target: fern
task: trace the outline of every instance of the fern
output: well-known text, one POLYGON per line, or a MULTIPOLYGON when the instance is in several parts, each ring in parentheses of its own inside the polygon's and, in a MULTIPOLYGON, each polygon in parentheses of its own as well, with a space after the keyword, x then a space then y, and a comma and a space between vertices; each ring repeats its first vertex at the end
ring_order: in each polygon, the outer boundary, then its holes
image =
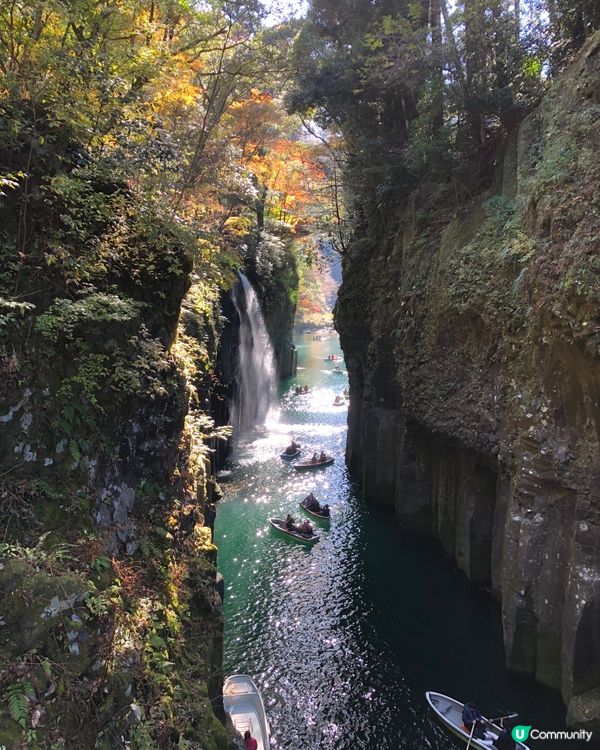
POLYGON ((27 728, 29 714, 28 707, 28 697, 34 695, 34 692, 30 681, 22 680, 14 684, 8 686, 6 690, 11 718, 23 729, 27 728))
POLYGON ((75 464, 78 464, 81 458, 81 454, 78 442, 75 440, 71 440, 69 444, 69 453, 75 464))
POLYGON ((50 662, 47 658, 44 658, 41 662, 41 666, 47 678, 51 681, 53 674, 52 666, 50 662))

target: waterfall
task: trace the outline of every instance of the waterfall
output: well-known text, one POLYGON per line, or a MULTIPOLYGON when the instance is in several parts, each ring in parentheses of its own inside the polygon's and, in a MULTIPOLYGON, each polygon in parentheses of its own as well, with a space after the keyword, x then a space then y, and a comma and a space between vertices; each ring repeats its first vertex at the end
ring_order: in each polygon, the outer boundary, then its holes
POLYGON ((275 376, 276 370, 273 350, 256 294, 248 279, 240 272, 239 281, 233 288, 232 297, 240 322, 238 357, 238 373, 231 414, 231 422, 238 435, 247 433, 266 422, 270 411, 274 408, 276 396, 275 387, 275 376))

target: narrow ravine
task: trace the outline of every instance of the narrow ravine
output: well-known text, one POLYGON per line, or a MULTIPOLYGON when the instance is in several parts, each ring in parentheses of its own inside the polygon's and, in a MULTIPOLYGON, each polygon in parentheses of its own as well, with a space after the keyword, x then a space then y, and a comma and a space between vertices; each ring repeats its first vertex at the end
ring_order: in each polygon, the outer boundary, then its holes
POLYGON ((505 668, 498 607, 488 594, 474 588, 432 540, 401 535, 388 512, 364 505, 350 483, 343 458, 346 435, 346 409, 333 406, 334 396, 347 386, 347 376, 332 374, 333 365, 323 360, 331 353, 342 355, 336 335, 325 333, 319 342, 310 334, 299 336, 299 373, 280 387, 281 417, 268 433, 240 443, 229 462, 233 473, 218 511, 216 530, 220 570, 225 578, 225 675, 243 671, 255 679, 263 692, 271 726, 273 747, 289 750, 361 749, 386 750, 456 747, 448 735, 433 722, 425 708, 424 691, 429 688, 477 702, 489 716, 517 709, 524 723, 556 728, 562 727, 563 706, 557 694, 509 676, 505 668), (311 490, 332 506, 331 531, 322 531, 322 539, 311 551, 279 537, 269 529, 267 517, 292 513, 302 518, 297 502, 311 490), (291 435, 306 448, 305 453, 322 448, 336 456, 333 467, 302 475, 278 457, 291 435), (310 395, 293 396, 295 384, 311 386, 310 395))

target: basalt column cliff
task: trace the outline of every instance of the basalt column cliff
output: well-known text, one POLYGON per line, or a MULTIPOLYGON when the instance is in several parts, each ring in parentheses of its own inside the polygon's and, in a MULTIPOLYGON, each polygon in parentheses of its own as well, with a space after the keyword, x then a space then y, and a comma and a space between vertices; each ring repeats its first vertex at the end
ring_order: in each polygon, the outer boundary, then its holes
POLYGON ((513 668, 563 692, 571 725, 600 725, 600 239, 600 35, 589 39, 570 68, 556 81, 542 102, 507 139, 498 157, 494 182, 487 191, 460 205, 445 186, 424 183, 412 198, 398 232, 387 233, 385 219, 365 222, 348 251, 336 315, 350 375, 351 397, 347 459, 353 475, 361 482, 367 498, 393 506, 401 526, 434 534, 472 580, 490 585, 501 601, 507 663, 513 668))

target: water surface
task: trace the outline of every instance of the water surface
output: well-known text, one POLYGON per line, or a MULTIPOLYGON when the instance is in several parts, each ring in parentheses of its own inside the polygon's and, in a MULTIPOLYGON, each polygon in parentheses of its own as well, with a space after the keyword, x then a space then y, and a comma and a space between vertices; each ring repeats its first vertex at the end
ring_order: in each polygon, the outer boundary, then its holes
MULTIPOLYGON (((312 334, 300 337, 298 375, 282 385, 280 421, 266 434, 255 435, 238 446, 231 460, 232 481, 223 486, 227 496, 219 506, 216 527, 220 569, 225 579, 225 674, 243 672, 253 677, 262 691, 272 731, 272 747, 288 750, 409 750, 464 748, 433 721, 426 708, 424 690, 445 692, 461 700, 474 699, 488 717, 519 710, 521 723, 548 729, 562 729, 563 705, 556 694, 509 676, 504 666, 499 609, 490 596, 472 586, 432 540, 402 534, 388 511, 364 504, 349 480, 343 459, 346 432, 346 408, 333 406, 334 396, 347 386, 347 374, 332 374, 333 365, 323 360, 330 353, 342 354, 336 336, 324 333, 322 342, 312 342, 312 334), (297 502, 310 491, 331 506, 331 530, 322 530, 320 543, 309 549, 279 536, 267 525, 269 516, 304 518, 297 502), (304 455, 323 449, 337 457, 333 467, 300 474, 278 456, 292 436, 304 446, 304 455), (309 396, 292 396, 296 383, 312 387, 309 396)), ((554 741, 551 750, 568 746, 554 741)))

